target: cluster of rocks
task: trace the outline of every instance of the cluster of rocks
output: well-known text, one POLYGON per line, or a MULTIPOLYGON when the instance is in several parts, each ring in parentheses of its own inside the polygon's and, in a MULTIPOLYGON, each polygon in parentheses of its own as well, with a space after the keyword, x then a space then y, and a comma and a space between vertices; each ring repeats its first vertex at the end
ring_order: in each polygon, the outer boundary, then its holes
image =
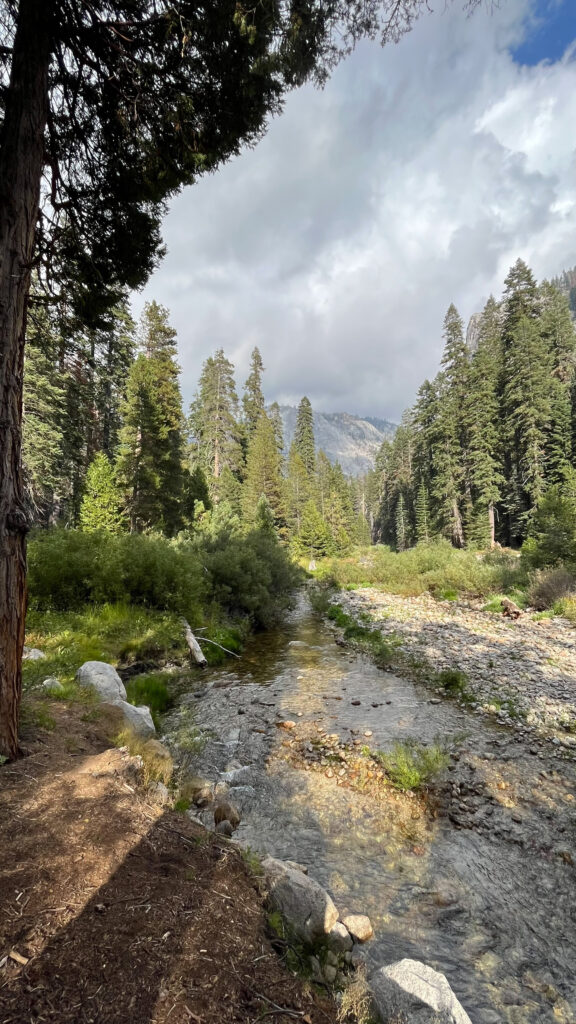
POLYGON ((462 603, 435 600, 429 595, 407 598, 367 588, 361 590, 339 593, 338 600, 349 614, 369 613, 375 627, 385 635, 399 637, 398 651, 424 666, 429 665, 431 674, 447 669, 459 669, 466 674, 467 699, 472 710, 494 716, 503 724, 528 736, 532 733, 535 737, 547 734, 557 748, 576 748, 576 649, 573 626, 561 618, 535 620, 528 613, 515 620, 462 603))
MULTIPOLYGON (((309 956, 313 980, 330 985, 346 984, 350 965, 362 963, 362 957, 355 957, 355 949, 373 936, 371 921, 363 914, 347 914, 342 917, 330 896, 299 864, 268 857, 261 862, 270 905, 279 911, 293 936, 308 947, 314 947, 316 952, 309 956)), ((427 965, 414 960, 406 959, 380 967, 369 974, 367 981, 375 1013, 384 1024, 405 1020, 422 1024, 471 1024, 470 1019, 452 991, 445 977, 427 965)))

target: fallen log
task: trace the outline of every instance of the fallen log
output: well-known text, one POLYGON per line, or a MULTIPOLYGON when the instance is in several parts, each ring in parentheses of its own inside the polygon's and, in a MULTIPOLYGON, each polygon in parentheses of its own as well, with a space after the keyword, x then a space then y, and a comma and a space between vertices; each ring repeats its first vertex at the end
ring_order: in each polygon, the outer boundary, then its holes
POLYGON ((204 667, 207 665, 207 660, 187 621, 184 618, 182 621, 185 628, 185 637, 192 657, 199 666, 204 667))

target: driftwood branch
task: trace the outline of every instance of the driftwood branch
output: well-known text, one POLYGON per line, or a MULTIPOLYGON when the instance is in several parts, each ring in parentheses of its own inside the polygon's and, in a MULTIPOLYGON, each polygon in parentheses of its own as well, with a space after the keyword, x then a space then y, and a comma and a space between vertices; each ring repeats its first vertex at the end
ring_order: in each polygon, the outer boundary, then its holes
POLYGON ((196 663, 202 667, 207 666, 207 660, 200 647, 188 622, 184 618, 182 621, 185 628, 185 635, 186 641, 192 656, 196 663))
POLYGON ((205 637, 201 637, 202 641, 210 643, 218 647, 222 650, 231 655, 239 659, 240 659, 240 655, 228 649, 216 642, 205 637))

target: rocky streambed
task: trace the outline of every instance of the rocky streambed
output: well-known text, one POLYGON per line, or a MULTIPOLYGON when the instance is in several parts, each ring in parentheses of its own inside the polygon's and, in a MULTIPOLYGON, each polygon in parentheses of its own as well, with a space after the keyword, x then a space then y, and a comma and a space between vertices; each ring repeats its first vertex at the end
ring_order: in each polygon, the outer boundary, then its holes
MULTIPOLYGON (((376 937, 364 948, 369 967, 412 957, 444 973, 474 1024, 547 1024, 576 1022, 574 863, 576 859, 575 795, 576 779, 568 747, 543 740, 525 720, 513 728, 495 714, 482 714, 444 700, 423 685, 378 669, 361 655, 337 645, 334 631, 317 619, 304 600, 282 630, 255 638, 238 664, 205 674, 194 692, 187 693, 165 723, 166 736, 185 776, 201 776, 207 795, 231 801, 242 818, 233 838, 262 855, 300 862, 330 892, 342 914, 369 914, 376 937), (368 751, 390 749, 397 739, 441 744, 451 755, 447 766, 430 796, 403 794, 386 785, 368 751)), ((190 813, 214 827, 213 805, 192 807, 190 813)), ((448 645, 437 641, 438 654, 450 664, 448 645)), ((569 674, 564 672, 563 687, 569 692, 569 674)))

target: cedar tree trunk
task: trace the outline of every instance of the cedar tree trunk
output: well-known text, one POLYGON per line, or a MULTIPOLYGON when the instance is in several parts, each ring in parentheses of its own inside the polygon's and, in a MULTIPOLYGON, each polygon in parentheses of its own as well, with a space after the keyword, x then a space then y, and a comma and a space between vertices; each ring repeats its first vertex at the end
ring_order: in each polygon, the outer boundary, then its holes
POLYGON ((12 759, 18 756, 18 717, 21 694, 21 665, 26 615, 26 545, 27 519, 24 500, 21 454, 23 373, 26 318, 44 155, 44 136, 48 107, 48 70, 50 55, 50 0, 20 0, 17 28, 14 41, 10 82, 5 98, 5 112, 0 138, 0 754, 12 759))

